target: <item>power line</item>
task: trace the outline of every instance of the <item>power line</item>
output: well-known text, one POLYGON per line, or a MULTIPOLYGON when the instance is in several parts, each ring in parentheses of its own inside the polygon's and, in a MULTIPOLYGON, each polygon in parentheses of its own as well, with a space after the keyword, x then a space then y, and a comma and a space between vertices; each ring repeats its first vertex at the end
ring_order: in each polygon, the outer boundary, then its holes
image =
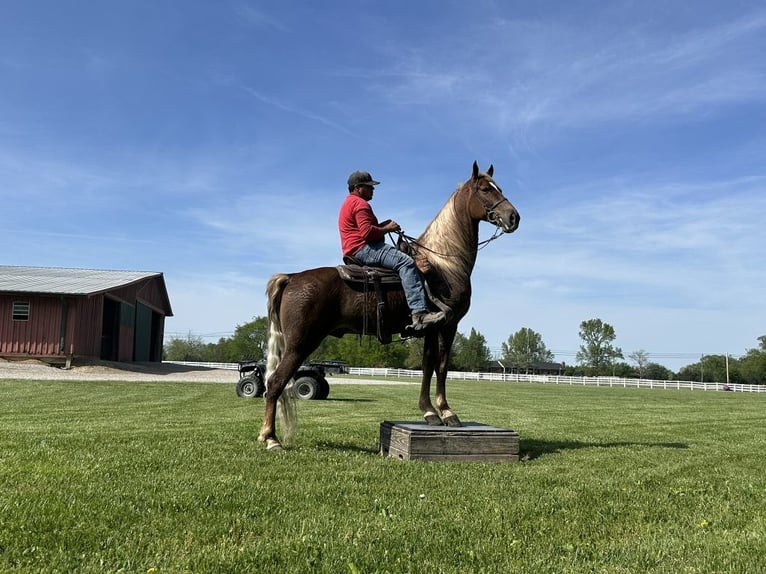
POLYGON ((165 331, 165 338, 177 338, 184 339, 190 336, 205 339, 216 339, 224 337, 230 337, 234 335, 234 331, 225 331, 206 333, 197 333, 193 331, 180 332, 165 331))

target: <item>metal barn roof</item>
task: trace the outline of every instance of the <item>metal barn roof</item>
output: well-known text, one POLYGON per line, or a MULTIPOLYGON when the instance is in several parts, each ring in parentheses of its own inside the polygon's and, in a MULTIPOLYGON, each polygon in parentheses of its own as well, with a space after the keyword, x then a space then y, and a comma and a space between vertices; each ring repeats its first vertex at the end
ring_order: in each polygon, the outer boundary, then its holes
POLYGON ((70 295, 90 295, 129 285, 138 281, 153 277, 162 277, 162 273, 156 272, 122 271, 83 269, 32 267, 0 266, 0 292, 16 292, 70 295))

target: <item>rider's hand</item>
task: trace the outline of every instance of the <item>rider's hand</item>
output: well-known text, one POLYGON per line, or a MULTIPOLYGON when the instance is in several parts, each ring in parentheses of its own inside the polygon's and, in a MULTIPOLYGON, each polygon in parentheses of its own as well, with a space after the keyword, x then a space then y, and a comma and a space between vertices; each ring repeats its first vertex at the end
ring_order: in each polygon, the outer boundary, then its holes
POLYGON ((401 228, 398 223, 393 220, 386 220, 381 226, 381 228, 384 233, 398 232, 401 228))

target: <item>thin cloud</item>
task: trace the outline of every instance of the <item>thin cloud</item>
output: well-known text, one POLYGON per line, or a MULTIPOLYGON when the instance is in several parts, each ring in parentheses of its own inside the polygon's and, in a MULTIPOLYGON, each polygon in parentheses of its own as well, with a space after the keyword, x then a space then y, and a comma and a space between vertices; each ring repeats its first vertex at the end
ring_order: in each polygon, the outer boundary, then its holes
POLYGON ((289 105, 281 101, 268 97, 249 87, 243 87, 244 91, 263 103, 278 109, 287 113, 292 114, 317 122, 347 135, 357 137, 354 132, 332 120, 308 110, 289 105))
POLYGON ((289 32, 290 28, 281 20, 272 16, 264 11, 257 8, 250 4, 237 3, 234 8, 236 13, 247 23, 256 27, 269 29, 283 33, 289 32))
POLYGON ((766 63, 755 55, 766 47, 762 34, 766 21, 762 14, 756 13, 747 17, 671 36, 637 24, 632 33, 619 35, 605 31, 592 35, 583 35, 580 22, 553 21, 543 24, 525 21, 500 21, 495 23, 497 35, 503 38, 503 43, 462 43, 458 38, 447 44, 422 45, 416 52, 401 49, 390 66, 379 73, 380 94, 394 105, 440 105, 446 112, 469 101, 475 116, 523 133, 537 125, 578 126, 643 118, 658 121, 669 116, 692 114, 702 108, 754 101, 766 95, 766 63))

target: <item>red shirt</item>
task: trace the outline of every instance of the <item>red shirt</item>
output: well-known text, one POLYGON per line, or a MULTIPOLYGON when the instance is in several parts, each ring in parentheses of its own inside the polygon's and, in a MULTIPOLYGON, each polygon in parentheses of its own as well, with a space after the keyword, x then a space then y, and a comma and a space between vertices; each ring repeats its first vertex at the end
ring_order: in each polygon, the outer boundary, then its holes
POLYGON ((368 243, 383 241, 386 235, 380 230, 379 223, 368 202, 357 195, 349 194, 340 208, 338 223, 343 255, 353 255, 368 243))

